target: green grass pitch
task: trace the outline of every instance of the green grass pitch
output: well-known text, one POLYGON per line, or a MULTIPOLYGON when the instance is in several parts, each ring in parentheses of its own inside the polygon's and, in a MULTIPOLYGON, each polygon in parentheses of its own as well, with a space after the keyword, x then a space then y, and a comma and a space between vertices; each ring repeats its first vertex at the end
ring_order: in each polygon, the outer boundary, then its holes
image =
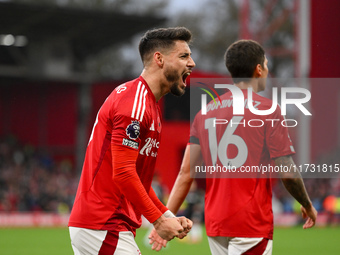
MULTIPOLYGON (((67 228, 2 228, 0 231, 0 254, 5 255, 16 255, 20 254, 31 255, 43 255, 47 254, 52 255, 69 255, 73 254, 70 242, 67 228)), ((276 228, 274 232, 274 244, 273 255, 293 255, 297 254, 302 255, 306 254, 311 255, 340 255, 340 227, 317 228, 304 230, 301 226, 290 228, 276 228)), ((150 254, 157 254, 161 255, 174 254, 193 254, 197 255, 206 254, 210 254, 207 240, 204 235, 203 241, 197 244, 190 244, 186 242, 175 240, 171 241, 166 249, 159 252, 152 251, 150 248, 144 245, 147 228, 138 230, 136 240, 140 248, 143 255, 150 254)))

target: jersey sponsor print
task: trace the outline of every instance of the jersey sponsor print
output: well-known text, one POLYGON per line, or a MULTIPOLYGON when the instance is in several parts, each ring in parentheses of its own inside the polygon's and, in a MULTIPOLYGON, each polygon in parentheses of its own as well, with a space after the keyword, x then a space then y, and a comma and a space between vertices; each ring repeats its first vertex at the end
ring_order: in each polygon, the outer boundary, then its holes
POLYGON ((138 177, 147 193, 150 189, 155 166, 156 157, 159 146, 160 135, 157 126, 161 119, 160 110, 153 94, 143 78, 139 78, 123 84, 114 89, 103 104, 97 115, 87 149, 79 185, 70 218, 69 226, 94 229, 124 231, 135 231, 141 224, 141 213, 124 195, 115 182, 113 171, 112 152, 112 145, 123 150, 138 152, 135 166, 138 177))

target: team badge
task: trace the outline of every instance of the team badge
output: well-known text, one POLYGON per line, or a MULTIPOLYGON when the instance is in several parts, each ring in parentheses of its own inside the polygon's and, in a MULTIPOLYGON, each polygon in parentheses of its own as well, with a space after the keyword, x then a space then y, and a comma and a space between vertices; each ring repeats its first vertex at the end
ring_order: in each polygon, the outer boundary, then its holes
POLYGON ((124 84, 120 85, 116 88, 117 93, 119 94, 127 89, 126 85, 125 87, 125 82, 124 84))
POLYGON ((130 139, 136 140, 139 137, 140 133, 140 125, 138 121, 132 121, 132 123, 128 125, 126 129, 126 133, 130 139))

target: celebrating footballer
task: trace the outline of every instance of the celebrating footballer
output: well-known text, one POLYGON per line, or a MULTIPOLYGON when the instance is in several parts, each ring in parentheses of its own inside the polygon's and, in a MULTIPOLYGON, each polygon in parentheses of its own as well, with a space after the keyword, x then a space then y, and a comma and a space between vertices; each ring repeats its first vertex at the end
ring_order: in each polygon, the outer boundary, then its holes
POLYGON ((154 29, 146 32, 140 41, 139 49, 144 68, 140 76, 117 87, 108 97, 98 112, 88 145, 78 188, 69 222, 69 228, 72 247, 75 254, 129 255, 134 254, 139 255, 140 251, 134 239, 136 229, 140 227, 142 222, 142 215, 153 225, 158 235, 165 240, 170 240, 176 237, 182 238, 191 230, 192 222, 184 217, 176 217, 160 202, 151 186, 162 127, 160 109, 157 103, 161 97, 170 92, 178 97, 185 93, 186 79, 195 66, 189 46, 191 38, 191 32, 184 27, 154 29))

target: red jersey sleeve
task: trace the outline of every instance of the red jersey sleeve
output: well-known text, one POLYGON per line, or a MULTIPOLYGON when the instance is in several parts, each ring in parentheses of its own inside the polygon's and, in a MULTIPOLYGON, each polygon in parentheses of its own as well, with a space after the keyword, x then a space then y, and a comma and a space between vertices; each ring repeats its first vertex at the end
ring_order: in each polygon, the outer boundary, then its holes
POLYGON ((136 160, 138 155, 138 151, 133 150, 129 148, 123 146, 112 144, 111 147, 112 151, 113 171, 113 181, 119 188, 122 193, 135 207, 141 213, 152 223, 160 217, 161 217, 162 213, 155 205, 146 191, 137 174, 136 169, 136 160))
POLYGON ((133 98, 139 99, 139 97, 134 94, 124 96, 120 95, 117 96, 115 101, 111 101, 115 106, 110 114, 112 123, 111 148, 113 172, 113 182, 119 187, 120 191, 132 205, 152 223, 160 217, 163 213, 158 208, 146 190, 137 172, 137 159, 139 155, 139 151, 141 146, 141 138, 148 130, 151 124, 145 114, 145 99, 143 99, 143 94, 146 95, 145 90, 144 93, 140 93, 141 97, 140 100, 141 104, 136 104, 136 100, 133 98))
POLYGON ((156 194, 153 188, 151 187, 149 191, 149 195, 151 199, 159 210, 163 213, 165 213, 168 209, 159 199, 156 194))
POLYGON ((122 145, 131 148, 135 150, 138 150, 140 143, 140 133, 143 132, 143 127, 141 122, 132 118, 129 116, 122 114, 116 114, 113 118, 113 124, 111 142, 116 145, 122 145))
POLYGON ((148 91, 145 89, 140 91, 138 86, 137 92, 131 87, 119 94, 119 90, 116 90, 112 93, 115 93, 110 102, 112 105, 110 112, 110 116, 112 123, 112 134, 111 141, 113 144, 126 146, 136 150, 138 150, 141 141, 140 134, 145 133, 151 124, 149 120, 146 115, 146 108, 148 108, 148 103, 146 98, 148 91))

